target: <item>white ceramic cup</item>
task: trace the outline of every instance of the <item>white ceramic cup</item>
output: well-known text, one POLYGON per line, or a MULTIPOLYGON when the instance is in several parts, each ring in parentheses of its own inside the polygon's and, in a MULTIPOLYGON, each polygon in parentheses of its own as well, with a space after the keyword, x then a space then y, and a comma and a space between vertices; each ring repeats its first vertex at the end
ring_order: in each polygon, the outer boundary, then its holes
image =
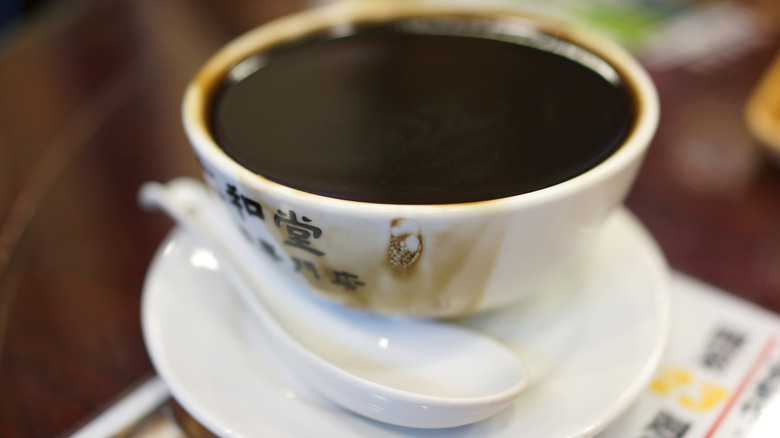
POLYGON ((203 168, 206 181, 221 196, 235 223, 249 240, 263 256, 258 262, 277 264, 294 281, 304 281, 312 292, 347 305, 379 312, 425 317, 455 317, 511 303, 527 295, 571 263, 573 256, 590 241, 608 215, 621 204, 632 183, 657 126, 659 109, 654 85, 642 67, 622 49, 591 34, 560 23, 509 12, 417 3, 360 1, 310 10, 263 25, 228 44, 207 62, 188 87, 183 102, 183 120, 186 133, 203 168), (217 145, 209 128, 208 115, 212 99, 224 76, 240 61, 278 43, 299 38, 324 29, 346 29, 350 23, 399 20, 431 16, 467 21, 474 18, 495 20, 502 32, 540 32, 548 40, 572 43, 609 64, 622 78, 636 107, 633 125, 620 148, 598 165, 580 175, 544 189, 505 198, 458 204, 420 205, 396 205, 349 201, 308 193, 270 181, 238 164, 217 145))

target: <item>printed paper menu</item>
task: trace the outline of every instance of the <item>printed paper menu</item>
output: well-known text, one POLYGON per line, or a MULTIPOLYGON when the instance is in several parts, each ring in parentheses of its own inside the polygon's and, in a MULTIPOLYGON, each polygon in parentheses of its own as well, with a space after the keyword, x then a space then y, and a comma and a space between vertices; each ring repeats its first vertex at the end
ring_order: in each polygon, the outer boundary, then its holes
POLYGON ((777 389, 780 384, 780 317, 776 315, 702 283, 676 273, 672 278, 674 305, 673 328, 669 348, 653 381, 633 407, 598 437, 601 438, 700 438, 723 437, 735 438, 780 437, 780 400, 777 389))

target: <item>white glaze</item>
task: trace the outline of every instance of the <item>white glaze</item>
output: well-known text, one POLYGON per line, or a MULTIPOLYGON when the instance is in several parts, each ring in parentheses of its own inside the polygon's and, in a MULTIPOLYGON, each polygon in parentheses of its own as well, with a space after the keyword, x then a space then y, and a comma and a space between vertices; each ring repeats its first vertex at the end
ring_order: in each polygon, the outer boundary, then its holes
POLYGON ((504 305, 524 297, 564 269, 579 250, 587 245, 608 215, 620 205, 632 183, 658 122, 658 104, 654 86, 643 68, 623 50, 595 36, 567 25, 507 12, 454 6, 400 2, 345 2, 283 18, 253 30, 220 50, 203 68, 188 87, 183 104, 183 120, 186 133, 204 169, 205 180, 222 195, 236 225, 255 240, 261 240, 284 259, 284 273, 306 279, 310 289, 337 302, 378 311, 428 317, 459 316, 504 305), (232 65, 261 48, 306 34, 314 29, 330 28, 356 21, 444 15, 488 18, 502 23, 496 29, 511 33, 538 30, 578 43, 614 66, 637 96, 637 123, 619 150, 596 167, 568 181, 538 191, 496 200, 451 205, 396 205, 361 203, 319 196, 282 186, 249 171, 231 159, 215 144, 209 132, 207 117, 210 94, 232 65), (318 233, 299 245, 292 245, 288 230, 276 218, 276 214, 308 218, 306 226, 318 233), (393 238, 393 223, 414 224, 417 231, 404 250, 393 238), (229 192, 255 203, 264 212, 264 219, 249 215, 231 202, 229 192))
POLYGON ((348 413, 322 398, 303 385, 262 336, 218 268, 196 267, 191 260, 203 248, 179 229, 164 242, 151 265, 144 288, 142 315, 144 334, 153 363, 176 397, 197 419, 220 436, 265 436, 284 437, 321 436, 393 438, 403 437, 438 438, 492 437, 569 438, 594 436, 627 409, 648 384, 660 360, 667 341, 671 313, 666 263, 651 237, 629 212, 622 210, 610 217, 594 244, 575 265, 524 302, 497 312, 470 318, 460 322, 512 345, 528 367, 531 383, 526 393, 507 409, 486 421, 459 428, 440 430, 412 429, 387 425, 348 413))
POLYGON ((163 209, 182 227, 209 247, 211 252, 197 250, 190 259, 193 266, 211 269, 218 267, 255 317, 257 325, 300 379, 334 402, 352 411, 376 420, 397 425, 422 428, 453 427, 480 421, 502 410, 520 396, 527 385, 525 372, 517 356, 495 340, 458 326, 416 319, 392 318, 352 311, 327 303, 317 302, 276 272, 270 264, 258 270, 257 256, 242 236, 226 225, 224 213, 201 183, 182 177, 167 184, 146 183, 138 195, 143 205, 163 209))

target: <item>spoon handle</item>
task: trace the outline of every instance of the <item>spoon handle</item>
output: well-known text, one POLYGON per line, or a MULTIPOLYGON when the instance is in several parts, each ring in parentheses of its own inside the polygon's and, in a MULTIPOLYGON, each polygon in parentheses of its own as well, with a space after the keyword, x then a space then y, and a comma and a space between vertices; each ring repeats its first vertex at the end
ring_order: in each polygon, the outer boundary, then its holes
MULTIPOLYGON (((282 339, 292 345, 298 345, 297 341, 281 328, 274 316, 270 314, 260 299, 253 291, 240 267, 242 263, 227 255, 232 253, 224 247, 219 236, 215 234, 213 226, 205 223, 206 219, 202 210, 196 198, 201 195, 191 190, 203 190, 203 187, 194 187, 189 180, 180 179, 173 181, 167 185, 154 182, 145 183, 138 194, 141 205, 147 208, 156 208, 164 212, 198 241, 210 249, 214 257, 218 261, 220 271, 228 280, 245 303, 258 318, 259 322, 277 338, 282 339)), ((205 192, 201 196, 208 196, 205 192)))
POLYGON ((241 270, 241 262, 230 256, 231 250, 225 247, 214 225, 207 222, 208 212, 202 210, 203 201, 208 194, 202 185, 187 179, 178 179, 166 184, 151 182, 146 183, 140 188, 139 199, 141 205, 148 208, 158 208, 175 220, 177 224, 210 249, 214 257, 218 261, 220 273, 224 275, 261 325, 273 346, 286 360, 287 364, 309 384, 324 396, 352 411, 384 422, 398 423, 391 418, 379 418, 353 402, 356 387, 374 393, 383 394, 397 392, 394 388, 388 388, 355 376, 326 361, 303 346, 281 326, 279 322, 267 309, 259 296, 255 294, 245 275, 241 270))

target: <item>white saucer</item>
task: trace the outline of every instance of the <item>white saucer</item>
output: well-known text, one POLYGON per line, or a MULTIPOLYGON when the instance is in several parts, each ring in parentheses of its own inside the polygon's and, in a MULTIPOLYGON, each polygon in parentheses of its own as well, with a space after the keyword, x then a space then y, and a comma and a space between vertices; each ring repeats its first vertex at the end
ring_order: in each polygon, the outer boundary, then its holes
POLYGON ((653 239, 630 213, 622 209, 611 217, 595 243, 578 264, 538 294, 510 308, 464 320, 463 324, 485 331, 513 346, 529 368, 531 385, 515 404, 488 420, 460 428, 441 430, 420 430, 389 426, 346 412, 301 386, 254 330, 240 302, 209 257, 209 253, 177 228, 162 245, 151 265, 144 288, 142 311, 144 336, 155 367, 175 397, 197 420, 219 435, 250 437, 299 437, 304 436, 373 437, 586 437, 595 435, 627 409, 648 384, 662 356, 670 330, 670 295, 668 287, 668 268, 653 239))

